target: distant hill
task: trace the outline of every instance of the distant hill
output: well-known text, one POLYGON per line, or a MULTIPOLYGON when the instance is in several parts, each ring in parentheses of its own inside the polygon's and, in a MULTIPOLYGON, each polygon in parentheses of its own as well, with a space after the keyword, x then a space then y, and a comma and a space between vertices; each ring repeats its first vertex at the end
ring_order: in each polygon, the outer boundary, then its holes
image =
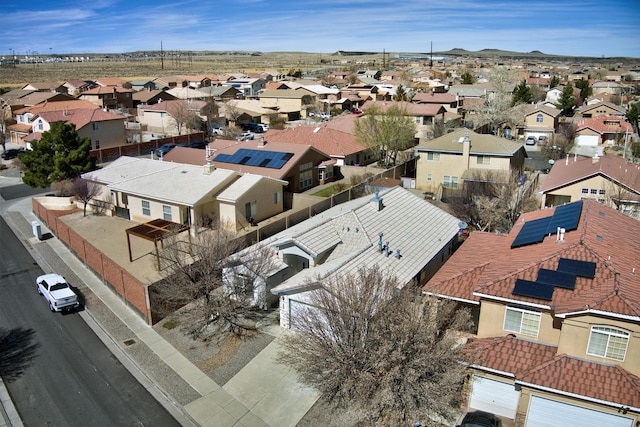
POLYGON ((609 57, 587 57, 549 54, 536 50, 529 52, 521 52, 507 51, 499 49, 484 49, 477 51, 469 51, 462 48, 455 48, 447 51, 434 52, 433 55, 444 56, 450 56, 473 57, 484 58, 495 57, 529 59, 544 59, 548 60, 567 59, 611 60, 616 58, 623 59, 629 59, 631 58, 609 57))

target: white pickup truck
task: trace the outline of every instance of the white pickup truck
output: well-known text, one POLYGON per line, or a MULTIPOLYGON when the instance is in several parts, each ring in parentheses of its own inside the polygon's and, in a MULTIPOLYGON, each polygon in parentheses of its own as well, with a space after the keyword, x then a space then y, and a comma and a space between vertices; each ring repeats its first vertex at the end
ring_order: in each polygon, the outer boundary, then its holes
POLYGON ((55 312, 72 310, 80 306, 79 304, 77 296, 65 279, 61 275, 55 274, 47 274, 38 277, 36 280, 37 289, 39 294, 43 295, 48 302, 51 311, 55 312))

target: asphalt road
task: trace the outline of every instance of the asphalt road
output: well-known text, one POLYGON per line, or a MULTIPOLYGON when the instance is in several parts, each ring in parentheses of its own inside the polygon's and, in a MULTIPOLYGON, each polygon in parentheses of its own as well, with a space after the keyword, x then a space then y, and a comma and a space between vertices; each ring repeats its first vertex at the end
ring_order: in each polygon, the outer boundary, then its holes
POLYGON ((63 314, 51 312, 43 297, 36 292, 35 278, 43 273, 1 217, 0 219, 0 327, 7 329, 21 327, 35 330, 34 341, 39 344, 38 354, 21 377, 5 384, 26 426, 175 426, 180 425, 136 380, 110 352, 77 313, 63 314))

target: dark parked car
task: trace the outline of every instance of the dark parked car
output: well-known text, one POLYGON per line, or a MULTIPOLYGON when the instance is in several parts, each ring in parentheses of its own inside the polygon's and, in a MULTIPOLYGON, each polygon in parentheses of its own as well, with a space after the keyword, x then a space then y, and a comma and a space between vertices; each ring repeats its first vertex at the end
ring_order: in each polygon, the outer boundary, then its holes
POLYGON ((482 411, 476 411, 472 412, 468 412, 464 417, 461 423, 458 427, 502 427, 502 423, 501 419, 494 414, 482 411))
POLYGON ((206 149, 207 145, 208 147, 208 142, 204 141, 199 141, 197 142, 193 142, 187 145, 186 146, 186 147, 191 148, 206 149))
POLYGON ((178 145, 179 144, 169 143, 168 144, 164 144, 156 149, 154 152, 156 156, 160 157, 166 154, 178 145))
POLYGON ((1 156, 3 160, 4 159, 7 160, 16 158, 19 154, 24 152, 25 151, 23 148, 15 149, 11 148, 13 149, 8 149, 3 152, 1 156))

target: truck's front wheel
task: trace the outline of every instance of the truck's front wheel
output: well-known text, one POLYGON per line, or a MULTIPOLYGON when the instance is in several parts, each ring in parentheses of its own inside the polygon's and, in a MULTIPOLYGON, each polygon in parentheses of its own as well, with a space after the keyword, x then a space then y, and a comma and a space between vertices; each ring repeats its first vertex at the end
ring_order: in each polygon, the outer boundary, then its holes
POLYGON ((51 302, 49 303, 50 309, 52 312, 55 312, 55 309, 52 303, 51 302))

